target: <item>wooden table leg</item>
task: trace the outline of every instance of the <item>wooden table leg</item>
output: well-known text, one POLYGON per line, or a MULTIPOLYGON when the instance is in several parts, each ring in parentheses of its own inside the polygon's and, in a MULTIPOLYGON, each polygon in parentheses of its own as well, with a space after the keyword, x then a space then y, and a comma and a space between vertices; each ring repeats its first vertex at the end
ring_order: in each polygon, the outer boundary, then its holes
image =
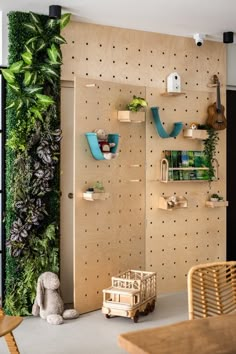
POLYGON ((20 354, 19 350, 17 345, 13 334, 11 333, 13 332, 10 332, 3 337, 5 338, 10 354, 20 354))

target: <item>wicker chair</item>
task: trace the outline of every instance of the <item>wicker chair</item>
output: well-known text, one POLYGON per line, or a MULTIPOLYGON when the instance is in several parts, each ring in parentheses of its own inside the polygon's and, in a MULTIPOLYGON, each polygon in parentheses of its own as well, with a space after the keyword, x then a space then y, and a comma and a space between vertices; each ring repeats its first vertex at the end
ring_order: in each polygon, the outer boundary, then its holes
POLYGON ((5 315, 2 309, 0 307, 0 337, 4 336, 5 339, 9 350, 10 354, 20 354, 19 350, 17 345, 13 334, 12 332, 22 321, 24 319, 18 316, 9 316, 5 315))
POLYGON ((224 262, 218 262, 198 265, 191 268, 188 273, 188 305, 189 319, 205 318, 208 317, 231 313, 236 311, 236 261, 228 261, 224 262))

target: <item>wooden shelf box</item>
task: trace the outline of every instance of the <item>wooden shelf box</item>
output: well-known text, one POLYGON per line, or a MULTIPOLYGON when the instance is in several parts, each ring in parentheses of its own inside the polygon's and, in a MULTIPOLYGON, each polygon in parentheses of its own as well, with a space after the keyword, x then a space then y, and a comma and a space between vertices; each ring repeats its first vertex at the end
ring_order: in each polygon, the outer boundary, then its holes
POLYGON ((184 129, 183 132, 183 134, 185 138, 194 139, 204 140, 208 138, 208 134, 207 130, 195 129, 184 129))
POLYGON ((206 207, 211 208, 223 207, 227 207, 228 205, 228 201, 206 201, 206 207))
POLYGON ((170 196, 163 197, 163 196, 159 198, 159 203, 158 208, 166 210, 171 211, 175 209, 183 208, 187 208, 188 206, 188 202, 186 198, 182 196, 176 196, 168 197, 170 196))
POLYGON ((87 200, 88 201, 102 200, 106 200, 110 197, 110 193, 101 192, 97 193, 99 192, 87 192, 83 193, 83 199, 87 200))
POLYGON ((130 111, 126 110, 128 111, 118 111, 118 119, 120 122, 135 123, 140 123, 145 122, 145 111, 134 112, 130 111))
POLYGON ((161 93, 161 96, 167 96, 165 97, 170 96, 179 96, 187 94, 184 92, 170 92, 166 91, 166 92, 161 93))

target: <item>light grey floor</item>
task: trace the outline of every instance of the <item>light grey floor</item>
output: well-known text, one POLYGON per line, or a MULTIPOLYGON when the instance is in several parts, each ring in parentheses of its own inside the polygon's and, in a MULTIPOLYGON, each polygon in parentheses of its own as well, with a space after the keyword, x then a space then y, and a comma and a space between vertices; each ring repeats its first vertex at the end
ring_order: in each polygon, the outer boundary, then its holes
MULTIPOLYGON (((64 324, 57 326, 50 325, 42 319, 34 317, 26 317, 21 325, 15 329, 14 334, 21 354, 124 354, 125 352, 118 346, 117 341, 119 334, 130 331, 140 330, 146 328, 171 324, 188 319, 187 306, 187 292, 179 292, 177 293, 168 294, 158 296, 157 301, 156 308, 154 312, 145 317, 140 317, 139 322, 135 324, 131 319, 119 317, 114 317, 110 319, 106 319, 100 310, 82 315, 77 320, 67 320, 64 324)), ((0 338, 0 354, 9 354, 3 338, 0 338)))

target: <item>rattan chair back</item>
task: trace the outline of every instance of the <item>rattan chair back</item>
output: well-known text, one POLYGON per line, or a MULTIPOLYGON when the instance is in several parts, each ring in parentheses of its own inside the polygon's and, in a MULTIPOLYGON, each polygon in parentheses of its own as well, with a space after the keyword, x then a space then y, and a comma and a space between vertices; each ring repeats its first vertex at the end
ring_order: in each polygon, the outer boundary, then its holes
POLYGON ((224 262, 218 262, 198 265, 191 268, 188 273, 188 303, 189 319, 204 318, 224 314, 228 314, 236 311, 236 261, 228 261, 224 262))

